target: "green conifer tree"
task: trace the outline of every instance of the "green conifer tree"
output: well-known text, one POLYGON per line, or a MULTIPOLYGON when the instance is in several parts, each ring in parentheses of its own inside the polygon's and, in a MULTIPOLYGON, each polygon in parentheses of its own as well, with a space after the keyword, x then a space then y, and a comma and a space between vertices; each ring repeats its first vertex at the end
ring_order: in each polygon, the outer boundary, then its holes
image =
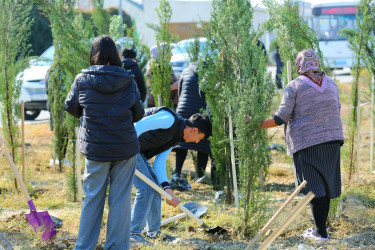
POLYGON ((108 34, 110 21, 111 21, 111 15, 103 8, 104 4, 104 0, 92 0, 91 2, 93 3, 95 7, 92 11, 92 15, 91 17, 93 21, 95 35, 98 36, 108 34))
POLYGON ((33 21, 30 15, 32 4, 26 0, 0 0, 0 69, 0 108, 3 130, 3 134, 7 143, 14 162, 17 162, 17 148, 20 144, 19 137, 19 129, 17 124, 20 116, 20 111, 19 100, 22 81, 22 78, 16 79, 17 74, 27 65, 25 57, 29 53, 30 45, 26 44, 29 38, 31 26, 33 21))
POLYGON ((188 45, 187 50, 190 62, 195 62, 199 60, 200 50, 200 43, 199 38, 197 33, 195 31, 194 38, 193 42, 188 45))
MULTIPOLYGON (((315 31, 310 28, 307 23, 300 14, 299 5, 299 0, 285 0, 279 4, 276 0, 264 0, 262 1, 271 17, 265 24, 266 29, 272 30, 276 35, 276 39, 281 59, 285 65, 289 60, 293 65, 298 52, 304 49, 308 49, 309 48, 315 50, 322 70, 329 74, 330 70, 326 61, 324 60, 323 55, 319 47, 319 42, 316 37, 315 31)), ((287 83, 287 70, 285 66, 282 73, 285 83, 287 83)), ((295 67, 292 67, 292 79, 296 78, 298 75, 295 67)))
POLYGON ((111 21, 109 27, 109 34, 114 41, 116 41, 121 37, 123 36, 124 29, 122 25, 122 20, 120 16, 119 15, 115 15, 111 17, 111 21))
POLYGON ((159 19, 160 31, 156 35, 156 42, 158 46, 158 54, 157 58, 151 61, 151 69, 152 73, 151 84, 151 90, 155 98, 155 102, 156 106, 159 106, 158 95, 161 94, 162 98, 162 102, 163 106, 174 107, 170 97, 171 92, 170 87, 172 71, 172 68, 169 62, 171 54, 171 45, 170 47, 171 39, 171 34, 169 31, 169 27, 170 21, 172 14, 172 10, 168 0, 160 0, 159 6, 156 10, 159 19))
MULTIPOLYGON (((94 36, 90 22, 83 19, 82 15, 77 12, 74 8, 75 0, 56 0, 53 4, 46 0, 35 0, 39 7, 46 15, 51 23, 55 49, 55 56, 49 83, 49 87, 54 94, 52 113, 54 118, 55 138, 58 137, 57 141, 63 142, 68 135, 70 144, 68 144, 68 158, 73 164, 70 175, 68 173, 68 186, 71 192, 70 197, 76 201, 76 186, 75 145, 74 141, 76 140, 75 127, 79 126, 79 120, 69 115, 64 111, 64 102, 76 75, 83 69, 89 67, 89 53, 91 40, 94 36), (61 126, 60 133, 57 133, 56 126, 61 126)), ((63 154, 63 149, 60 144, 55 143, 56 156, 63 154)))
POLYGON ((124 48, 130 48, 134 49, 137 53, 136 60, 139 66, 142 70, 143 74, 145 74, 146 70, 147 63, 149 59, 150 48, 144 43, 143 43, 141 38, 139 36, 136 29, 135 21, 133 19, 133 23, 132 26, 126 29, 126 35, 127 39, 123 45, 124 48))
POLYGON ((373 50, 375 45, 373 35, 370 34, 373 31, 375 22, 375 16, 374 5, 371 5, 372 0, 361 0, 358 6, 359 10, 356 16, 356 27, 352 29, 345 29, 340 32, 341 35, 347 36, 349 41, 351 50, 354 52, 353 57, 353 72, 354 80, 352 85, 351 96, 353 108, 351 110, 348 126, 348 133, 349 131, 348 141, 346 149, 349 153, 349 156, 347 164, 348 168, 348 178, 350 182, 357 166, 356 159, 357 151, 355 147, 356 143, 356 139, 355 139, 359 132, 360 114, 359 110, 360 100, 359 101, 360 93, 360 74, 361 70, 366 63, 369 68, 370 72, 374 72, 373 64, 375 59, 373 50))
POLYGON ((274 89, 273 82, 270 75, 266 73, 266 65, 265 54, 257 43, 257 38, 263 34, 256 34, 252 26, 253 16, 253 9, 248 0, 213 0, 212 5, 212 11, 210 21, 205 33, 210 42, 200 62, 206 67, 200 67, 201 87, 206 94, 209 110, 212 117, 213 127, 213 135, 210 139, 214 158, 217 165, 221 184, 227 187, 228 200, 231 200, 231 189, 232 183, 228 126, 228 118, 232 117, 235 134, 234 140, 240 195, 240 207, 238 214, 241 223, 239 227, 245 235, 254 232, 264 220, 265 207, 259 191, 259 169, 266 170, 270 163, 267 131, 259 129, 259 125, 265 118, 269 116, 274 89), (249 123, 245 123, 245 116, 251 116, 249 123))

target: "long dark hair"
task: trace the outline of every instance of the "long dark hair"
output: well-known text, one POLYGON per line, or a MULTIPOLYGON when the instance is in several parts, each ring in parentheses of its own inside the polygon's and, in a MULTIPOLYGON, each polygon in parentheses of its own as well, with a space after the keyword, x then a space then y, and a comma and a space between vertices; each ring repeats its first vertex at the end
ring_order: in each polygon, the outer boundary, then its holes
POLYGON ((93 65, 108 65, 117 66, 121 67, 121 60, 116 46, 113 40, 108 36, 101 36, 97 38, 96 38, 92 44, 91 50, 90 53, 90 66, 93 65))

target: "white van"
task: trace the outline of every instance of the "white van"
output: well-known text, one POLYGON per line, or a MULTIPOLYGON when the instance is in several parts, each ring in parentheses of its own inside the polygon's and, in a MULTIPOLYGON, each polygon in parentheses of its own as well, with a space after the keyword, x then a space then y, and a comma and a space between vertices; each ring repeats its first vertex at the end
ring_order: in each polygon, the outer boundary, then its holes
POLYGON ((50 46, 39 58, 30 61, 30 65, 22 72, 17 75, 17 79, 22 78, 22 85, 21 90, 20 101, 24 101, 25 117, 26 120, 33 120, 39 115, 42 110, 47 110, 46 106, 48 98, 46 90, 45 79, 46 74, 52 63, 55 51, 54 46, 50 46))

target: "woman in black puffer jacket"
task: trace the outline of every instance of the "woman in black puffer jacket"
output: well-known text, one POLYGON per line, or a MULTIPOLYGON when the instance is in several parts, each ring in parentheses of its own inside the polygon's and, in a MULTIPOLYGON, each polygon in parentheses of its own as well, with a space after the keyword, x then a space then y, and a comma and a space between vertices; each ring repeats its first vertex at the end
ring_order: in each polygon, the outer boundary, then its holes
POLYGON ((95 249, 100 230, 107 189, 109 184, 108 204, 109 208, 105 249, 129 249, 130 233, 131 192, 136 164, 136 156, 140 151, 137 135, 133 124, 143 117, 144 111, 136 84, 131 73, 121 68, 121 61, 115 44, 109 36, 101 36, 94 40, 90 54, 90 67, 83 70, 76 77, 65 102, 65 110, 82 121, 79 130, 79 147, 81 152, 86 158, 83 186, 85 197, 82 207, 80 225, 75 249, 95 249))
MULTIPOLYGON (((199 93, 198 76, 197 72, 198 66, 198 62, 192 62, 182 73, 181 78, 179 84, 178 93, 179 97, 176 112, 184 118, 187 119, 193 114, 201 112, 206 109, 206 104, 205 100, 200 97, 199 93)), ((187 150, 194 150, 198 151, 197 158, 198 163, 196 168, 198 178, 203 176, 207 164, 208 158, 210 154, 210 146, 209 141, 205 139, 200 141, 199 143, 188 143, 182 142, 177 146, 173 149, 176 151, 176 168, 174 172, 174 176, 180 177, 181 171, 185 160, 187 155, 187 150)))

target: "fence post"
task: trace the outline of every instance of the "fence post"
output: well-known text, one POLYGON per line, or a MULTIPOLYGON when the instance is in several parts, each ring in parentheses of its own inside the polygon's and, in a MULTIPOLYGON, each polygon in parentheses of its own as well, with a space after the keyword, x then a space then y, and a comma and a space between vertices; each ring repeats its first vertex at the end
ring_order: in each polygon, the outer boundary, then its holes
POLYGON ((370 106, 371 114, 371 122, 370 139, 370 173, 374 172, 373 171, 373 161, 374 143, 374 75, 375 71, 374 73, 372 73, 371 93, 371 108, 370 106))
POLYGON ((231 115, 231 107, 229 107, 229 130, 231 154, 232 175, 233 177, 234 194, 235 202, 235 207, 238 208, 239 204, 238 190, 237 183, 237 179, 235 163, 234 145, 233 138, 233 125, 231 115))
MULTIPOLYGON (((292 81, 292 77, 291 62, 289 61, 287 61, 287 73, 288 83, 292 81)), ((296 176, 296 171, 294 167, 293 168, 294 177, 295 185, 295 189, 297 189, 298 185, 297 179, 296 176)), ((288 126, 286 124, 283 126, 288 126)), ((285 127, 284 132, 286 129, 286 127, 285 127)))
POLYGON ((76 139, 75 143, 76 143, 76 163, 77 181, 78 199, 79 202, 82 202, 83 191, 81 175, 81 162, 80 158, 79 141, 78 137, 79 133, 79 129, 77 126, 75 129, 76 139))
POLYGON ((24 124, 24 101, 21 101, 21 127, 22 145, 22 177, 24 184, 25 182, 25 141, 24 124))

